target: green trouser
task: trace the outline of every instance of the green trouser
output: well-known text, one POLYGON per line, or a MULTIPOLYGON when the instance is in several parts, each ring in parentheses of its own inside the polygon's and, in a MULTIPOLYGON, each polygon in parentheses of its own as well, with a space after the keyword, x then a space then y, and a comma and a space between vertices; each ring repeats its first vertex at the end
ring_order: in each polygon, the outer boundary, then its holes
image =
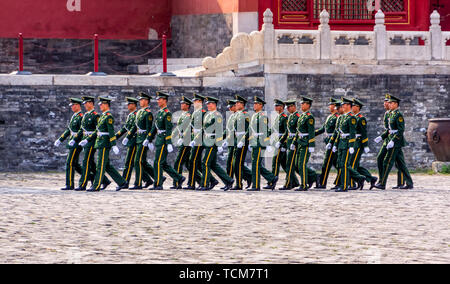
POLYGON ((211 177, 212 177, 211 172, 213 172, 226 184, 231 183, 232 179, 217 163, 217 145, 212 147, 205 147, 205 154, 203 159, 202 168, 203 172, 201 184, 202 187, 208 187, 211 177))
POLYGON ((162 144, 164 145, 156 146, 156 150, 154 164, 154 173, 155 187, 162 187, 164 179, 163 178, 163 171, 167 172, 172 179, 178 182, 182 177, 182 175, 181 175, 174 170, 167 162, 167 157, 168 153, 166 144, 162 144))
POLYGON ((234 167, 234 172, 236 179, 236 184, 237 188, 242 189, 243 189, 242 181, 244 180, 248 181, 252 179, 252 171, 246 167, 244 163, 245 163, 246 156, 248 149, 248 145, 245 145, 241 148, 235 148, 234 159, 235 162, 234 167))
POLYGON ((307 166, 311 153, 309 151, 309 147, 305 146, 300 146, 300 148, 298 154, 298 162, 297 166, 298 172, 301 178, 301 187, 305 188, 308 186, 308 182, 316 180, 317 176, 316 172, 307 166))
POLYGON ((349 150, 348 148, 346 149, 338 149, 338 156, 337 165, 339 170, 338 173, 339 177, 338 182, 339 187, 345 190, 347 190, 350 185, 350 172, 351 168, 350 164, 351 154, 350 155, 349 150))
POLYGON ((360 165, 361 156, 362 156, 364 149, 363 147, 359 146, 360 147, 356 148, 356 152, 352 155, 351 160, 351 168, 350 172, 351 182, 351 186, 354 187, 355 185, 355 181, 354 177, 359 176, 357 175, 363 176, 366 181, 369 182, 373 179, 373 177, 368 170, 361 166, 360 165))
POLYGON ((326 150, 323 165, 322 163, 322 168, 320 176, 320 183, 321 185, 326 187, 329 174, 330 170, 332 166, 336 167, 337 166, 336 161, 337 163, 337 153, 333 153, 331 148, 330 150, 326 150))
POLYGON ((233 146, 229 146, 228 149, 228 153, 226 165, 226 171, 228 175, 228 176, 233 177, 234 175, 234 158, 235 148, 237 148, 233 146))
POLYGON ((402 172, 404 174, 404 178, 407 185, 413 185, 413 182, 408 169, 407 170, 406 164, 404 158, 403 152, 401 147, 394 147, 392 148, 387 150, 387 154, 383 162, 383 176, 381 177, 380 184, 384 186, 386 186, 387 180, 390 172, 394 164, 395 163, 398 168, 398 170, 402 172))
MULTIPOLYGON (((127 153, 125 161, 125 166, 122 175, 128 183, 130 183, 131 177, 135 163, 136 152, 137 150, 137 146, 135 143, 135 145, 128 147, 127 153)), ((144 174, 142 177, 142 181, 146 182, 150 180, 150 178, 148 174, 144 174)))
MULTIPOLYGON (((94 182, 94 181, 96 174, 96 169, 97 167, 95 163, 94 158, 96 150, 93 144, 92 146, 83 148, 84 152, 84 156, 82 166, 82 173, 79 182, 80 187, 85 188, 87 187, 87 182, 89 181, 94 182)), ((109 183, 109 180, 106 176, 103 181, 105 182, 103 183, 109 183)))
POLYGON ((105 173, 108 173, 113 180, 120 186, 125 185, 126 181, 119 173, 110 163, 109 156, 110 148, 100 148, 98 152, 97 164, 96 173, 95 179, 93 184, 93 188, 98 191, 101 185, 104 181, 105 173))
MULTIPOLYGON (((197 182, 201 187, 202 183, 202 174, 200 169, 202 168, 201 163, 202 154, 205 147, 201 146, 196 146, 191 149, 189 160, 190 171, 189 169, 189 171, 188 186, 193 187, 195 187, 195 182, 197 182)), ((210 177, 210 181, 216 183, 217 181, 214 177, 210 177)))
MULTIPOLYGON (((174 165, 174 169, 181 175, 183 172, 183 166, 185 166, 188 170, 189 166, 189 160, 190 152, 191 148, 187 146, 182 146, 180 147, 179 147, 176 159, 174 165)), ((174 186, 178 186, 177 181, 174 180, 173 184, 174 186)))
POLYGON ((287 153, 287 157, 286 162, 287 168, 286 175, 287 173, 285 187, 290 188, 296 187, 299 186, 299 182, 295 174, 297 165, 296 162, 298 158, 298 153, 297 149, 293 150, 288 150, 287 153))
POLYGON ((280 168, 280 167, 283 168, 284 171, 287 172, 286 158, 287 156, 286 151, 282 151, 280 147, 276 153, 278 153, 273 157, 272 162, 272 172, 275 176, 279 176, 280 168))
POLYGON ((136 146, 136 152, 134 161, 135 173, 135 181, 134 185, 137 186, 142 186, 142 181, 149 181, 154 175, 154 170, 152 166, 147 162, 147 156, 148 148, 142 145, 144 144, 140 143, 137 143, 136 146))
POLYGON ((252 184, 253 184, 252 188, 255 188, 260 189, 260 177, 261 175, 271 184, 274 180, 276 176, 271 172, 264 167, 262 163, 262 156, 263 148, 261 147, 252 147, 252 184))
POLYGON ((70 149, 66 160, 66 186, 69 187, 73 188, 74 186, 74 177, 75 171, 79 173, 80 174, 82 174, 82 168, 79 163, 79 156, 82 149, 81 147, 79 147, 70 149))
MULTIPOLYGON (((377 156, 377 168, 378 166, 379 179, 381 179, 383 175, 384 170, 383 163, 388 151, 387 150, 387 142, 384 142, 377 156)), ((404 178, 405 174, 401 171, 396 161, 395 165, 398 171, 397 174, 397 186, 401 186, 405 184, 405 182, 404 178)))

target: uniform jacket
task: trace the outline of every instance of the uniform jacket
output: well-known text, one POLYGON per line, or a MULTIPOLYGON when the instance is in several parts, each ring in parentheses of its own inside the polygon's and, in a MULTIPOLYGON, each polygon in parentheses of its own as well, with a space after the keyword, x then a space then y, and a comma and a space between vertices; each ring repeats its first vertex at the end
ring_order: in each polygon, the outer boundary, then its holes
MULTIPOLYGON (((59 139, 62 142, 67 138, 69 137, 68 142, 76 138, 81 127, 81 122, 83 117, 83 113, 80 111, 81 112, 74 113, 70 120, 68 125, 66 129, 59 139)), ((66 143, 66 148, 71 149, 78 147, 77 143, 74 144, 76 145, 70 146, 66 143)))
POLYGON ((316 130, 315 132, 315 136, 322 135, 320 134, 326 133, 326 135, 323 140, 327 145, 331 140, 331 138, 336 128, 337 121, 339 116, 340 115, 336 112, 337 113, 331 114, 329 115, 326 120, 322 127, 316 130))
POLYGON ((301 146, 302 147, 315 147, 315 121, 314 117, 311 112, 307 111, 307 112, 302 113, 298 120, 297 125, 297 132, 296 141, 297 145, 301 146))
POLYGON ((172 130, 173 126, 172 119, 172 114, 166 106, 158 111, 155 118, 155 122, 149 134, 149 142, 156 138, 155 142, 155 146, 159 146, 172 144, 172 130))
POLYGON ((87 139, 88 143, 83 147, 88 148, 94 146, 95 140, 96 139, 88 140, 89 136, 93 134, 96 130, 97 124, 99 120, 100 116, 95 110, 91 110, 91 111, 85 113, 81 122, 81 127, 78 132, 77 136, 75 139, 76 143, 78 143, 82 140, 87 139))
POLYGON ((131 139, 129 138, 128 137, 129 140, 126 146, 129 147, 133 147, 136 145, 136 141, 137 137, 136 133, 132 134, 130 132, 133 128, 135 124, 136 116, 136 115, 138 111, 137 110, 135 111, 130 113, 127 117, 126 123, 125 124, 116 134, 116 138, 118 139, 124 135, 125 134, 130 135, 131 139))

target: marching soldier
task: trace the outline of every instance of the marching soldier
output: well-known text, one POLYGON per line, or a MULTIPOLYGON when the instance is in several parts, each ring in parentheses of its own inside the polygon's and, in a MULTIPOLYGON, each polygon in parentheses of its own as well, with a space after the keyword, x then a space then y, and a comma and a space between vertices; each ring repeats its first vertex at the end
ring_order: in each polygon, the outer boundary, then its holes
MULTIPOLYGON (((227 100, 227 106, 228 110, 232 113, 228 118, 226 124, 226 128, 223 137, 225 141, 221 147, 228 147, 226 167, 226 171, 229 177, 234 177, 234 155, 237 143, 235 135, 234 127, 236 114, 236 100, 227 100)), ((225 190, 227 186, 220 188, 225 190)))
POLYGON ((135 178, 134 187, 130 188, 130 190, 141 190, 150 186, 153 182, 151 178, 154 176, 154 169, 147 161, 148 148, 144 144, 153 125, 153 116, 149 106, 150 96, 144 92, 140 92, 138 98, 141 109, 137 111, 134 123, 127 133, 126 139, 130 140, 136 137, 136 152, 134 160, 135 178), (145 186, 142 185, 142 181, 145 181, 145 186))
POLYGON ((241 143, 244 144, 243 140, 248 138, 250 147, 252 148, 252 188, 248 189, 248 191, 260 191, 260 175, 262 175, 268 182, 272 191, 274 189, 279 178, 266 169, 262 164, 262 152, 270 145, 270 136, 267 115, 262 111, 263 107, 266 103, 265 101, 255 96, 254 101, 254 108, 255 114, 252 116, 247 134, 241 138, 241 143))
MULTIPOLYGON (((325 133, 324 141, 326 145, 331 142, 331 138, 336 128, 337 122, 339 116, 337 108, 337 104, 339 104, 339 101, 333 98, 330 98, 329 106, 330 114, 327 118, 323 126, 315 131, 315 136, 321 135, 321 134, 325 133)), ((337 154, 333 152, 331 148, 326 150, 324 160, 322 165, 322 169, 319 180, 319 184, 316 185, 316 188, 320 188, 325 189, 327 185, 327 182, 331 166, 336 166, 337 154)))
MULTIPOLYGON (((191 151, 189 159, 189 164, 190 166, 188 182, 187 186, 183 189, 190 190, 195 190, 195 185, 196 181, 201 187, 202 176, 201 171, 201 161, 202 153, 204 149, 203 144, 203 120, 206 112, 203 108, 203 103, 206 98, 198 94, 194 94, 193 101, 194 107, 194 111, 191 116, 191 127, 192 131, 191 138, 192 140, 189 145, 191 147, 191 151)), ((214 177, 210 177, 210 187, 212 188, 219 183, 214 177)))
POLYGON ((298 171, 300 175, 301 179, 301 186, 295 191, 307 191, 315 181, 317 186, 319 184, 318 179, 316 172, 309 168, 307 166, 311 153, 314 153, 315 147, 315 121, 314 117, 310 111, 313 100, 303 96, 301 104, 301 108, 303 112, 300 116, 297 123, 297 135, 291 145, 291 150, 295 150, 294 146, 297 146, 298 156, 298 171))
POLYGON ((100 186, 102 183, 106 173, 108 173, 111 177, 118 185, 117 190, 125 188, 128 186, 127 182, 110 163, 109 156, 111 148, 117 156, 119 153, 119 149, 116 145, 116 138, 114 130, 114 118, 110 110, 111 99, 103 97, 99 97, 99 105, 102 112, 98 122, 96 131, 86 139, 80 142, 80 146, 84 146, 90 142, 95 141, 95 147, 98 151, 97 168, 94 182, 91 188, 86 191, 93 192, 100 191, 100 186))
MULTIPOLYGON (((125 125, 116 134, 116 138, 119 139, 126 134, 126 136, 130 135, 132 137, 130 138, 125 137, 121 143, 128 148, 126 157, 125 162, 125 167, 123 171, 122 175, 126 180, 129 185, 131 174, 133 170, 135 161, 137 146, 136 142, 137 136, 135 132, 132 136, 131 133, 131 129, 134 127, 137 113, 137 104, 139 101, 138 99, 130 97, 126 97, 128 111, 129 111, 125 125)), ((143 179, 146 183, 150 181, 151 184, 152 182, 148 175, 143 175, 143 179)))
POLYGON ((144 146, 148 146, 151 150, 156 146, 154 165, 154 174, 155 184, 153 190, 163 190, 163 171, 167 172, 178 185, 177 189, 181 189, 185 178, 173 169, 166 161, 167 154, 173 152, 172 139, 172 114, 167 107, 167 104, 169 95, 163 92, 157 92, 156 100, 160 109, 156 115, 155 122, 147 138, 144 142, 144 146), (156 138, 155 145, 151 142, 156 138))
MULTIPOLYGON (((174 169, 181 175, 183 171, 183 165, 189 170, 189 160, 190 152, 191 148, 188 146, 191 140, 190 138, 191 134, 190 127, 191 115, 189 111, 192 101, 182 95, 182 99, 180 103, 181 114, 177 121, 177 125, 173 131, 172 134, 174 141, 177 141, 177 146, 179 147, 176 159, 174 165, 174 169)), ((175 180, 171 189, 175 189, 179 186, 175 180)))
POLYGON ((75 171, 80 174, 82 173, 82 169, 78 162, 80 153, 82 149, 77 143, 73 142, 72 138, 75 138, 81 126, 81 122, 83 115, 81 111, 81 106, 82 100, 75 98, 70 98, 70 104, 73 114, 70 120, 67 128, 61 136, 55 141, 54 145, 57 147, 67 138, 69 138, 69 142, 66 147, 69 151, 66 162, 66 187, 60 190, 74 190, 74 177, 75 171))
POLYGON ((223 143, 223 122, 222 115, 217 110, 217 106, 218 98, 208 97, 206 102, 208 111, 204 118, 203 124, 204 128, 204 133, 203 144, 205 151, 202 166, 203 171, 201 187, 197 190, 204 191, 211 190, 212 188, 209 184, 211 176, 211 172, 214 172, 225 184, 224 191, 231 189, 234 181, 217 163, 217 153, 223 153, 223 147, 221 146, 223 143))
MULTIPOLYGON (((90 181, 93 183, 96 175, 96 169, 97 167, 95 163, 94 158, 96 150, 94 146, 95 146, 95 139, 87 140, 89 136, 93 134, 96 130, 100 115, 94 110, 95 106, 94 103, 96 98, 89 96, 82 96, 83 103, 86 111, 82 119, 81 123, 81 127, 78 132, 72 143, 79 143, 83 140, 89 141, 83 147, 84 152, 84 156, 82 166, 82 174, 79 183, 79 187, 74 190, 77 191, 85 191, 87 186, 87 182, 90 181)), ((103 180, 103 184, 101 190, 104 190, 111 183, 106 176, 103 180)))
MULTIPOLYGON (((286 153, 287 149, 286 144, 286 140, 281 139, 284 137, 285 139, 285 134, 287 130, 288 115, 284 112, 285 104, 284 102, 278 99, 274 99, 275 106, 275 110, 278 114, 274 120, 271 133, 276 136, 275 145, 276 150, 276 154, 273 158, 272 163, 272 173, 278 177, 280 170, 280 165, 285 172, 287 172, 286 159, 286 153)), ((269 189, 273 187, 269 184, 265 189, 269 189)))
POLYGON ((236 102, 236 116, 234 122, 235 123, 234 128, 237 143, 234 155, 234 162, 235 160, 234 168, 235 168, 234 172, 236 179, 236 185, 230 190, 242 190, 243 186, 242 181, 245 180, 247 181, 247 189, 251 187, 252 171, 245 166, 245 160, 249 145, 248 141, 245 137, 248 131, 250 120, 249 114, 245 110, 245 106, 248 100, 238 95, 235 96, 236 102))
MULTIPOLYGON (((357 174, 363 175, 366 181, 371 183, 370 189, 373 188, 378 178, 372 176, 369 171, 360 165, 360 161, 363 151, 368 154, 370 151, 368 144, 367 129, 367 121, 365 117, 361 113, 361 108, 365 105, 359 100, 354 97, 353 102, 352 111, 355 116, 357 120, 356 127, 356 139, 354 147, 356 152, 351 159, 351 165, 350 176, 357 176, 357 174)), ((352 188, 350 190, 354 189, 354 179, 351 180, 352 188)))
POLYGON ((380 183, 374 186, 378 189, 385 189, 389 173, 395 163, 397 163, 398 169, 400 171, 404 174, 406 185, 400 187, 400 189, 413 189, 413 182, 405 162, 402 147, 406 146, 404 135, 405 124, 403 114, 399 110, 400 99, 391 95, 389 101, 389 107, 391 111, 389 118, 389 128, 382 136, 387 136, 388 143, 386 147, 387 153, 383 162, 383 174, 380 178, 380 183))
POLYGON ((281 137, 282 141, 286 141, 287 153, 287 157, 286 162, 287 166, 286 177, 286 182, 284 186, 279 190, 290 190, 300 185, 295 174, 297 165, 296 162, 298 157, 297 153, 297 149, 295 145, 295 140, 297 128, 298 120, 301 115, 297 110, 296 105, 296 100, 285 101, 287 109, 290 114, 288 118, 287 126, 287 130, 282 138, 281 137))
MULTIPOLYGON (((341 116, 339 124, 332 137, 332 141, 336 141, 338 139, 336 148, 338 152, 338 158, 337 162, 339 171, 339 187, 334 191, 339 192, 347 192, 350 184, 350 177, 349 173, 351 157, 355 152, 354 144, 356 140, 356 117, 351 113, 352 100, 346 98, 342 98, 342 106, 344 114, 341 116)), ((354 177, 358 182, 358 188, 362 188, 364 181, 364 177, 359 175, 354 177)))
MULTIPOLYGON (((331 150, 334 155, 334 167, 338 170, 337 175, 334 182, 333 181, 334 187, 330 190, 335 190, 339 188, 339 180, 341 172, 342 171, 338 168, 337 161, 338 156, 337 147, 339 139, 339 136, 337 136, 336 140, 332 140, 336 138, 334 138, 334 132, 332 137, 331 137, 329 142, 326 147, 327 150, 331 150)), ((342 105, 342 101, 337 101, 336 104, 337 111, 338 117, 336 123, 335 132, 339 127, 343 118, 344 113, 342 105)))
MULTIPOLYGON (((389 117, 391 112, 389 108, 389 104, 390 94, 386 94, 384 101, 384 107, 386 111, 383 119, 385 131, 383 135, 376 137, 374 141, 377 143, 384 141, 377 156, 377 163, 379 176, 380 180, 383 175, 383 162, 386 155, 387 151, 386 147, 388 143, 387 138, 388 138, 389 122, 389 117)), ((398 189, 404 185, 404 175, 399 169, 398 165, 396 163, 397 171, 397 186, 392 189, 398 189)))

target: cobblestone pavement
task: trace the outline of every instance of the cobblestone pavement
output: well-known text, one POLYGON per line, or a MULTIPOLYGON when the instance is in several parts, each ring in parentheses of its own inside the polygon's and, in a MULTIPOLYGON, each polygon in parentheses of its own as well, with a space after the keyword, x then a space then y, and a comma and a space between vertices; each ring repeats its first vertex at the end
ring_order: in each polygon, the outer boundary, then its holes
MULTIPOLYGON (((22 174, 0 173, 0 202, 2 210, 0 217, 0 262, 5 263, 165 263, 450 263, 450 175, 413 175, 415 190, 357 191, 346 193, 337 193, 326 190, 314 190, 307 192, 295 192, 265 191, 255 193, 214 191, 200 192, 168 190, 156 192, 146 190, 141 192, 122 191, 116 193, 112 184, 106 191, 98 193, 74 192, 63 192, 58 189, 64 185, 64 175, 59 173, 49 174, 22 174)), ((388 185, 392 186, 396 178, 392 176, 388 185)))

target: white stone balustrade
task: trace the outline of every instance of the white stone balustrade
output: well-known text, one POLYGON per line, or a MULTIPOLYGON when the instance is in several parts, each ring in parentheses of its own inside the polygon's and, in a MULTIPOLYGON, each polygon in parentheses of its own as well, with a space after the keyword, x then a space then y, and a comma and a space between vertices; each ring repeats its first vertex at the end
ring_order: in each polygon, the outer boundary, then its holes
POLYGON ((223 53, 219 54, 216 58, 208 57, 203 60, 203 66, 205 70, 202 75, 212 74, 231 70, 236 71, 241 66, 251 66, 277 62, 284 63, 288 62, 297 64, 309 60, 317 60, 323 63, 339 63, 348 61, 357 64, 377 64, 381 61, 416 62, 439 64, 450 64, 450 46, 445 45, 450 38, 450 32, 441 31, 439 12, 435 11, 430 15, 430 31, 387 31, 385 24, 385 15, 380 9, 375 16, 375 25, 373 31, 331 31, 329 24, 329 14, 325 9, 320 15, 320 25, 318 30, 275 30, 273 23, 273 14, 268 8, 264 14, 264 23, 261 31, 245 34, 238 34, 231 40, 231 46, 224 49, 223 53))

